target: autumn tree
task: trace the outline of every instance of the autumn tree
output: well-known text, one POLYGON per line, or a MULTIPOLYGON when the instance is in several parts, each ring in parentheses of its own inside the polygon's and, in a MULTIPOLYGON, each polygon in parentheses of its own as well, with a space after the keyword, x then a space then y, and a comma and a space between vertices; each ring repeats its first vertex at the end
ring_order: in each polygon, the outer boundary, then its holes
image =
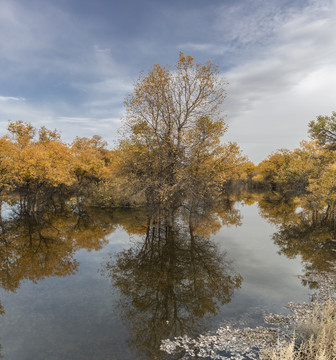
POLYGON ((252 182, 252 178, 256 175, 256 166, 253 162, 249 161, 246 161, 245 165, 244 163, 243 166, 242 171, 240 175, 240 180, 247 183, 251 183, 252 182))
POLYGON ((71 146, 73 157, 73 171, 79 185, 83 185, 86 181, 87 183, 92 182, 99 183, 102 179, 104 171, 104 166, 108 160, 106 156, 108 152, 106 149, 107 144, 99 135, 95 135, 91 138, 83 137, 76 137, 71 146))
POLYGON ((17 144, 20 148, 25 148, 28 144, 32 143, 36 133, 36 130, 32 124, 23 122, 24 121, 18 120, 20 121, 9 121, 8 130, 12 139, 13 142, 17 144))
POLYGON ((271 154, 264 160, 258 164, 257 169, 257 174, 253 178, 254 181, 259 182, 264 182, 270 185, 271 190, 275 190, 279 185, 281 186, 283 182, 283 178, 280 174, 283 170, 288 168, 292 155, 290 151, 285 149, 281 149, 271 154))
POLYGON ((61 141, 60 135, 57 130, 51 130, 43 126, 38 129, 31 124, 21 121, 10 121, 8 127, 9 134, 0 138, 0 194, 4 192, 13 191, 19 194, 21 198, 21 205, 29 212, 36 212, 38 205, 51 201, 57 208, 56 199, 63 207, 65 199, 75 195, 79 198, 87 198, 92 203, 96 202, 105 206, 111 204, 111 193, 118 189, 117 185, 112 188, 111 183, 116 181, 114 175, 117 157, 114 151, 107 149, 107 144, 99 135, 94 135, 90 138, 82 137, 76 137, 72 144, 67 144, 61 141))
POLYGON ((257 175, 253 178, 255 181, 269 183, 272 190, 277 190, 286 195, 297 194, 305 194, 309 189, 309 185, 314 181, 320 182, 321 178, 327 167, 334 162, 334 154, 319 144, 315 139, 311 141, 302 141, 299 148, 297 148, 292 151, 284 149, 271 154, 268 158, 260 163, 257 168, 257 175))
POLYGON ((19 154, 28 144, 32 142, 36 132, 36 129, 32 125, 21 121, 13 122, 10 121, 8 127, 9 134, 0 138, 0 195, 5 190, 12 190, 16 188, 19 178, 17 171, 18 169, 18 158, 19 154))
POLYGON ((324 156, 327 160, 320 167, 319 172, 319 176, 312 177, 309 181, 308 192, 306 199, 310 206, 317 212, 322 211, 320 210, 326 211, 326 217, 332 217, 335 221, 336 199, 336 183, 335 179, 336 171, 336 112, 332 112, 332 116, 318 116, 316 120, 309 123, 309 133, 312 138, 316 140, 323 150, 324 156))
POLYGON ((309 133, 312 138, 318 141, 320 145, 326 145, 332 149, 336 149, 336 112, 332 112, 332 116, 318 116, 316 120, 312 120, 309 124, 309 133))
POLYGON ((148 202, 157 202, 171 200, 183 193, 192 185, 207 174, 207 184, 225 180, 240 155, 238 147, 234 144, 220 145, 220 139, 227 129, 221 111, 221 107, 226 95, 224 87, 226 83, 219 75, 217 67, 210 62, 203 64, 196 64, 192 57, 180 53, 177 64, 172 68, 156 64, 147 75, 141 74, 134 86, 134 92, 127 97, 125 102, 126 112, 124 120, 125 126, 124 139, 119 143, 122 154, 121 173, 133 187, 137 191, 144 191, 148 202), (218 178, 219 173, 224 176, 218 178))
POLYGON ((70 186, 73 181, 71 170, 71 165, 72 161, 70 151, 68 146, 61 142, 59 134, 56 130, 52 131, 42 126, 38 131, 31 124, 20 121, 10 122, 8 127, 11 144, 6 147, 12 147, 10 158, 14 165, 11 168, 11 182, 14 186, 14 189, 19 192, 22 198, 24 206, 28 212, 32 212, 36 211, 39 200, 42 196, 51 194, 61 186, 70 186), (38 139, 34 138, 38 132, 38 139))
POLYGON ((0 137, 0 195, 4 190, 8 190, 12 189, 15 183, 15 176, 14 172, 15 164, 15 155, 16 149, 12 142, 8 136, 0 137))
POLYGON ((73 174, 76 179, 76 188, 75 192, 78 194, 82 194, 91 184, 98 185, 104 178, 106 171, 106 166, 109 161, 109 152, 106 148, 107 144, 100 136, 95 135, 91 138, 83 137, 76 137, 71 145, 72 159, 72 170, 73 174))

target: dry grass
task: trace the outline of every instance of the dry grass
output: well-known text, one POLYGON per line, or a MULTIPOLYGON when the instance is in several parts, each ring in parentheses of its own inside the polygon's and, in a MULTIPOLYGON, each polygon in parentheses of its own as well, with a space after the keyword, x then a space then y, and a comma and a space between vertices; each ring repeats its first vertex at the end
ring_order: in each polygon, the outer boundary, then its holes
POLYGON ((298 324, 293 340, 293 341, 285 346, 278 345, 272 348, 265 350, 262 354, 262 359, 269 360, 336 360, 336 300, 330 300, 324 305, 319 304, 315 306, 312 316, 303 322, 298 324))

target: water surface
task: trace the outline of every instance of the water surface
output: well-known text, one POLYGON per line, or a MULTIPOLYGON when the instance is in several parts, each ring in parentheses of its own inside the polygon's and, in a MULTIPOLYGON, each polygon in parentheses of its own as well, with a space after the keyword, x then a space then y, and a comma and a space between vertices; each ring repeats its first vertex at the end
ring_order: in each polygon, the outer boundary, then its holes
POLYGON ((0 252, 1 260, 0 274, 1 286, 0 297, 3 313, 0 319, 0 333, 1 353, 6 360, 87 359, 151 359, 164 356, 159 350, 160 339, 186 333, 192 336, 214 329, 227 322, 248 325, 261 324, 263 311, 286 312, 285 305, 290 301, 308 301, 310 290, 295 276, 311 270, 315 260, 299 247, 289 249, 292 239, 280 233, 293 225, 285 221, 283 208, 280 218, 274 215, 274 206, 269 209, 264 204, 242 201, 203 213, 192 220, 185 214, 179 215, 167 228, 167 223, 148 222, 145 210, 128 210, 100 211, 88 209, 61 214, 45 213, 42 220, 21 215, 8 216, 2 223, 0 252))

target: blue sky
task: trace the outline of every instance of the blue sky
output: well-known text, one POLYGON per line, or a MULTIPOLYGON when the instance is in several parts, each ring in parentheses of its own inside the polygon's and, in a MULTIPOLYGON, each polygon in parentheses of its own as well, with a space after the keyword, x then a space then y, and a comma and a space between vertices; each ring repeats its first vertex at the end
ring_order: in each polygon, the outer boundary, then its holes
POLYGON ((228 80, 227 97, 223 109, 229 129, 225 139, 237 142, 252 161, 258 162, 277 149, 298 147, 301 140, 307 137, 307 123, 320 114, 330 114, 335 109, 336 59, 336 0, 295 0, 289 1, 267 0, 207 0, 131 1, 95 0, 0 0, 0 135, 5 134, 8 120, 22 120, 60 130, 65 141, 71 141, 76 135, 83 136, 101 135, 112 144, 117 138, 123 112, 123 99, 131 91, 140 71, 148 71, 154 63, 175 64, 179 51, 193 56, 197 62, 211 60, 218 65, 221 73, 228 80))

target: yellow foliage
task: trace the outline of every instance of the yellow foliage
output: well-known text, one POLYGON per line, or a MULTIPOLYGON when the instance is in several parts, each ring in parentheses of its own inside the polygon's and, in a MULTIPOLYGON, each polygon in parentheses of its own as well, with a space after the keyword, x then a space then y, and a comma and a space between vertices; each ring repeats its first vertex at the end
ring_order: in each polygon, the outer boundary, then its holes
POLYGON ((224 183, 233 179, 238 179, 241 174, 241 165, 246 162, 237 145, 233 143, 221 144, 220 138, 227 131, 227 126, 223 120, 220 107, 225 97, 224 82, 218 75, 217 68, 210 62, 203 64, 195 64, 193 58, 180 53, 177 64, 173 69, 156 64, 147 75, 141 74, 135 85, 133 93, 126 98, 125 135, 120 144, 121 161, 119 163, 119 176, 123 177, 134 191, 144 191, 149 202, 176 202, 176 197, 193 192, 201 196, 210 190, 215 191, 220 190, 224 183))

